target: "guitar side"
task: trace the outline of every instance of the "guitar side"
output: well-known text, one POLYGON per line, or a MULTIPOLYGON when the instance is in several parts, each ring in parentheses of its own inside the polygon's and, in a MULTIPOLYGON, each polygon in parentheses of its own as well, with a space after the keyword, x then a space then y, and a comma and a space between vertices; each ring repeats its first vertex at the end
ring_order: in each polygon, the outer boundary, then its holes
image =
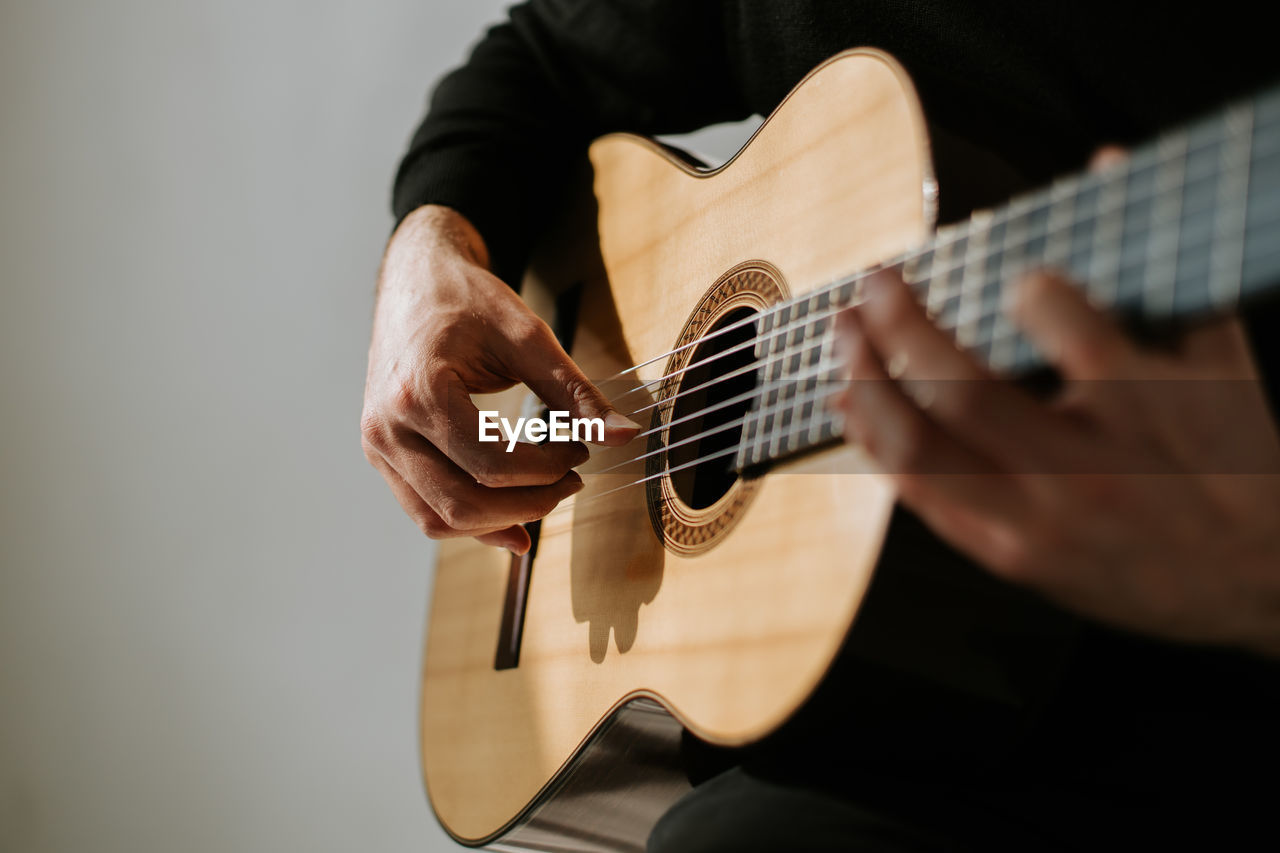
MULTIPOLYGON (((603 494, 644 474, 643 463, 591 474, 644 451, 642 439, 625 448, 598 451, 584 470, 587 487, 544 521, 530 582, 518 666, 494 668, 510 565, 509 553, 464 539, 442 543, 427 630, 421 713, 421 741, 426 788, 440 822, 462 844, 488 844, 526 822, 534 809, 569 784, 590 743, 599 743, 633 699, 656 703, 701 737, 728 746, 754 741, 776 728, 811 694, 837 653, 866 591, 893 503, 893 493, 852 448, 842 447, 784 463, 753 481, 749 500, 739 495, 731 529, 704 550, 671 548, 655 532, 643 486, 603 494)), ((583 285, 572 354, 590 378, 599 379, 671 349, 711 287, 745 262, 765 262, 790 295, 805 293, 852 269, 864 268, 923 240, 932 226, 928 145, 919 104, 902 68, 881 52, 862 50, 840 54, 807 76, 737 157, 714 172, 694 172, 651 142, 628 136, 605 137, 591 148, 595 214, 572 242, 575 251, 546 254, 551 262, 535 266, 523 291, 531 306, 549 310, 549 289, 575 283, 583 285)), ((660 378, 667 364, 661 359, 637 371, 635 385, 660 378)), ((509 392, 489 407, 514 416, 520 392, 509 392)), ((679 786, 660 788, 669 799, 679 786)))

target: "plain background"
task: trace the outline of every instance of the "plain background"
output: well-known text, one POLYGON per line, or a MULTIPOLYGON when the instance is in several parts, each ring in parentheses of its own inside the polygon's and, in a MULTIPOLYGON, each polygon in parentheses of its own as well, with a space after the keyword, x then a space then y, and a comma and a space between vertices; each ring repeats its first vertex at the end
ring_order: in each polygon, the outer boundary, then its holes
MULTIPOLYGON (((401 512, 359 449, 358 427, 375 269, 390 226, 389 181, 430 87, 507 4, 484 0, 367 0, 363 2, 5 0, 0 9, 0 401, 0 849, 6 851, 420 851, 456 849, 434 822, 420 784, 416 736, 417 676, 433 549, 401 512)), ((743 130, 699 136, 701 148, 722 156, 735 149, 743 130)))

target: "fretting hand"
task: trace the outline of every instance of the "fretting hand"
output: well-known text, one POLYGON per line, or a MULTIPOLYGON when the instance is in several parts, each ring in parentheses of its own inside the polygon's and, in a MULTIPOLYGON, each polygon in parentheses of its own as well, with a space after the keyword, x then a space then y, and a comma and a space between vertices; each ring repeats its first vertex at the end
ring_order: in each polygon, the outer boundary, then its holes
POLYGON ((993 377, 932 324, 900 277, 884 272, 867 281, 867 301, 841 315, 841 344, 850 364, 852 383, 841 399, 848 440, 860 444, 896 486, 902 500, 942 537, 1002 578, 1036 588, 1070 609, 1128 629, 1169 639, 1236 645, 1280 656, 1280 443, 1241 326, 1224 320, 1188 333, 1171 352, 1140 347, 1087 302, 1079 288, 1048 271, 1023 279, 1010 314, 1060 371, 1065 384, 1054 400, 1040 401, 1009 382, 993 377))

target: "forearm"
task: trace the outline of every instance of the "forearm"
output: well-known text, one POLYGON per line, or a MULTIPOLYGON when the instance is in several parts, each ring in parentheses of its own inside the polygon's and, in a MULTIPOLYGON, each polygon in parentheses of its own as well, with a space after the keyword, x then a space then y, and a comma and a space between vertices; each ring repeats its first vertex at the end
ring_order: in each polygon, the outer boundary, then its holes
POLYGON ((534 0, 511 9, 510 20, 491 29, 475 48, 467 63, 442 79, 433 94, 428 114, 417 131, 396 177, 393 208, 398 221, 425 203, 450 207, 465 216, 486 239, 494 272, 510 283, 517 279, 536 237, 542 211, 553 205, 591 138, 615 130, 649 133, 677 132, 748 115, 727 69, 719 2, 705 0, 577 0, 555 3, 534 0))

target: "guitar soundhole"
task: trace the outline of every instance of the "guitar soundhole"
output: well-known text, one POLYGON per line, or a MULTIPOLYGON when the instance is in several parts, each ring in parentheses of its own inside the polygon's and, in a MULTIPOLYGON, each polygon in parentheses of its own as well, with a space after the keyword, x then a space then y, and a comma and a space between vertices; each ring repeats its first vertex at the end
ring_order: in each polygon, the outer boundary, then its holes
POLYGON ((693 557, 714 547, 730 534, 761 487, 761 478, 738 475, 733 468, 751 393, 756 383, 754 336, 757 326, 750 322, 736 325, 788 296, 781 273, 765 261, 747 261, 725 272, 702 297, 677 338, 662 374, 664 379, 654 398, 664 402, 653 409, 646 459, 646 499, 653 528, 669 551, 693 557))
POLYGON ((742 435, 742 422, 750 406, 749 393, 756 385, 756 371, 749 367, 754 360, 754 346, 750 343, 755 333, 755 324, 749 322, 733 327, 756 312, 743 307, 725 315, 706 333, 714 336, 695 348, 689 361, 690 367, 681 377, 671 415, 667 446, 672 485, 681 500, 695 510, 710 507, 727 494, 737 479, 737 473, 733 470, 734 452, 742 435), (723 332, 715 336, 716 330, 728 328, 723 332))

